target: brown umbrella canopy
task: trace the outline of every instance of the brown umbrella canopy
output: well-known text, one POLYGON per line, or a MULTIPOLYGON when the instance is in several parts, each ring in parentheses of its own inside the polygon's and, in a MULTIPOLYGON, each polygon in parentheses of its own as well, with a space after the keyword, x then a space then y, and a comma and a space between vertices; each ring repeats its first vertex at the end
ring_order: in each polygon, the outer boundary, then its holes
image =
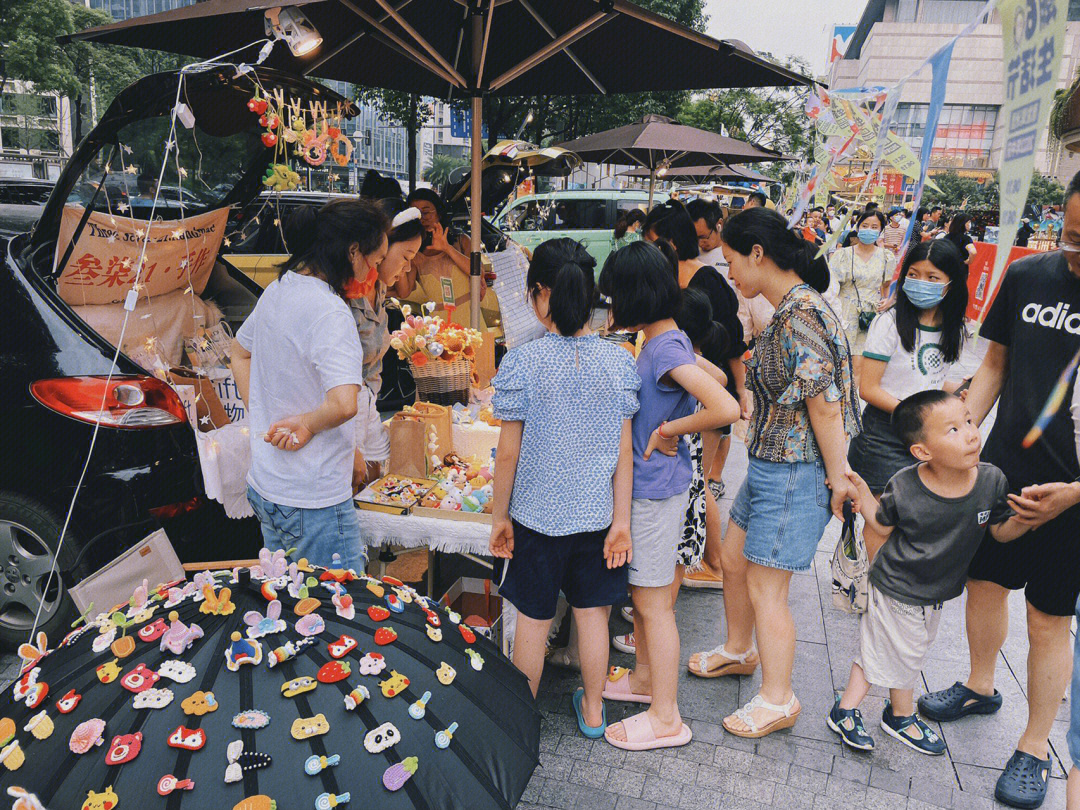
MULTIPOLYGON (((608 93, 729 87, 784 86, 810 83, 810 79, 760 58, 745 44, 733 40, 719 41, 677 25, 626 0, 292 0, 324 38, 319 50, 298 59, 280 44, 265 64, 293 72, 440 97, 468 95, 474 89, 505 95, 608 93), (481 21, 479 72, 474 70, 474 19, 479 13, 481 21)), ((207 0, 171 11, 127 20, 74 34, 74 38, 171 51, 206 59, 263 38, 265 11, 287 4, 270 0, 207 0)))
MULTIPOLYGON (((723 164, 681 167, 668 171, 663 178, 669 180, 674 178, 704 180, 775 183, 777 180, 747 168, 740 169, 723 164)), ((651 170, 640 167, 620 173, 624 176, 648 179, 651 174, 651 170)))

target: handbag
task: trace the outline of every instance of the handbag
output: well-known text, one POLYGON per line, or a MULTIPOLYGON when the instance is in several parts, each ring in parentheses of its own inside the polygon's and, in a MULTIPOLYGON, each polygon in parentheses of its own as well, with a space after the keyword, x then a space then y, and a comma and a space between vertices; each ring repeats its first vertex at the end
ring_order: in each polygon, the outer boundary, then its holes
POLYGON ((863 537, 857 532, 854 512, 849 501, 844 506, 844 519, 842 529, 831 562, 832 584, 832 595, 834 606, 845 613, 856 614, 866 613, 868 600, 868 586, 869 560, 863 537))
POLYGON ((96 613, 108 611, 116 602, 119 594, 130 594, 145 580, 152 589, 156 585, 184 579, 186 574, 164 530, 159 529, 154 532, 94 573, 84 578, 77 584, 70 587, 69 592, 79 612, 84 613, 93 603, 96 613))

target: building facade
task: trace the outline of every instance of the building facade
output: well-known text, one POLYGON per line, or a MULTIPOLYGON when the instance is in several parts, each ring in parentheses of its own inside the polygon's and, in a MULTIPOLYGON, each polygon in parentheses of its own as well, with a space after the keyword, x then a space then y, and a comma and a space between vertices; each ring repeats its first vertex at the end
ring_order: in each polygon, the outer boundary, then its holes
POLYGON ((64 161, 73 149, 69 99, 53 94, 37 94, 23 82, 9 80, 0 91, 0 177, 18 177, 52 179, 58 177, 64 161))
POLYGON ((193 4, 196 0, 87 0, 87 5, 91 8, 107 12, 117 21, 139 16, 154 14, 193 4))
MULTIPOLYGON (((975 179, 988 179, 999 166, 1003 127, 999 126, 998 113, 1003 102, 1002 27, 996 9, 990 20, 956 43, 948 76, 945 101, 931 157, 930 174, 952 170, 975 179)), ((843 56, 831 63, 826 83, 832 88, 892 86, 973 21, 983 6, 983 0, 869 0, 843 56)), ((930 100, 931 72, 929 66, 905 84, 894 122, 894 130, 919 154, 930 100)), ((1036 154, 1035 171, 1064 183, 1080 169, 1080 155, 1067 150, 1046 134, 1036 154)), ((1064 89, 1073 83, 1080 65, 1080 0, 1069 0, 1066 39, 1057 85, 1064 89)))

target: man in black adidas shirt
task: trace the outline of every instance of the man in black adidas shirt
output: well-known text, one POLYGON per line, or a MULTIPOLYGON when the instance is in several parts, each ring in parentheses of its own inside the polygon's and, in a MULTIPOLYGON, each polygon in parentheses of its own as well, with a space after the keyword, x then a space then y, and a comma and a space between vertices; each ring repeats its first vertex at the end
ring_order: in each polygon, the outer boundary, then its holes
MULTIPOLYGON (((1037 807, 1043 799, 1050 766, 1048 736, 1069 680, 1071 657, 1069 631, 1080 588, 1080 470, 1075 449, 1073 425, 1067 405, 1059 410, 1038 441, 1026 450, 1021 445, 1066 366, 1080 347, 1080 253, 1061 250, 1026 257, 1010 265, 980 333, 990 342, 983 362, 974 378, 966 401, 974 419, 981 423, 997 400, 997 417, 983 452, 983 460, 997 465, 1009 479, 1012 508, 1030 523, 1042 524, 1014 543, 1000 544, 987 535, 969 569, 966 622, 972 668, 967 681, 920 698, 920 710, 932 719, 953 720, 973 713, 988 714, 998 710, 1003 700, 994 687, 995 663, 1008 631, 1008 591, 1025 588, 1029 637, 1028 724, 997 785, 996 798, 1014 806, 1037 807)), ((1066 194, 1062 243, 1080 243, 1080 172, 1072 179, 1066 194)))

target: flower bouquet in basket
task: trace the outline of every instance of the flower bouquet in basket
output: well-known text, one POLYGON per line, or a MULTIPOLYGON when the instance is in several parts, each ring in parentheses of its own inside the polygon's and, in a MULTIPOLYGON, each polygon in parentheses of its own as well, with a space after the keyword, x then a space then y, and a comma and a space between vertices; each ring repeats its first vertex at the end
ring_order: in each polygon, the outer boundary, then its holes
POLYGON ((472 361, 483 340, 481 333, 477 330, 446 322, 440 317, 432 315, 436 304, 429 302, 423 306, 427 314, 414 315, 409 304, 401 305, 404 322, 401 328, 392 333, 390 345, 396 350, 400 359, 407 361, 416 384, 417 400, 447 405, 457 402, 468 403, 468 393, 472 376, 472 361))

